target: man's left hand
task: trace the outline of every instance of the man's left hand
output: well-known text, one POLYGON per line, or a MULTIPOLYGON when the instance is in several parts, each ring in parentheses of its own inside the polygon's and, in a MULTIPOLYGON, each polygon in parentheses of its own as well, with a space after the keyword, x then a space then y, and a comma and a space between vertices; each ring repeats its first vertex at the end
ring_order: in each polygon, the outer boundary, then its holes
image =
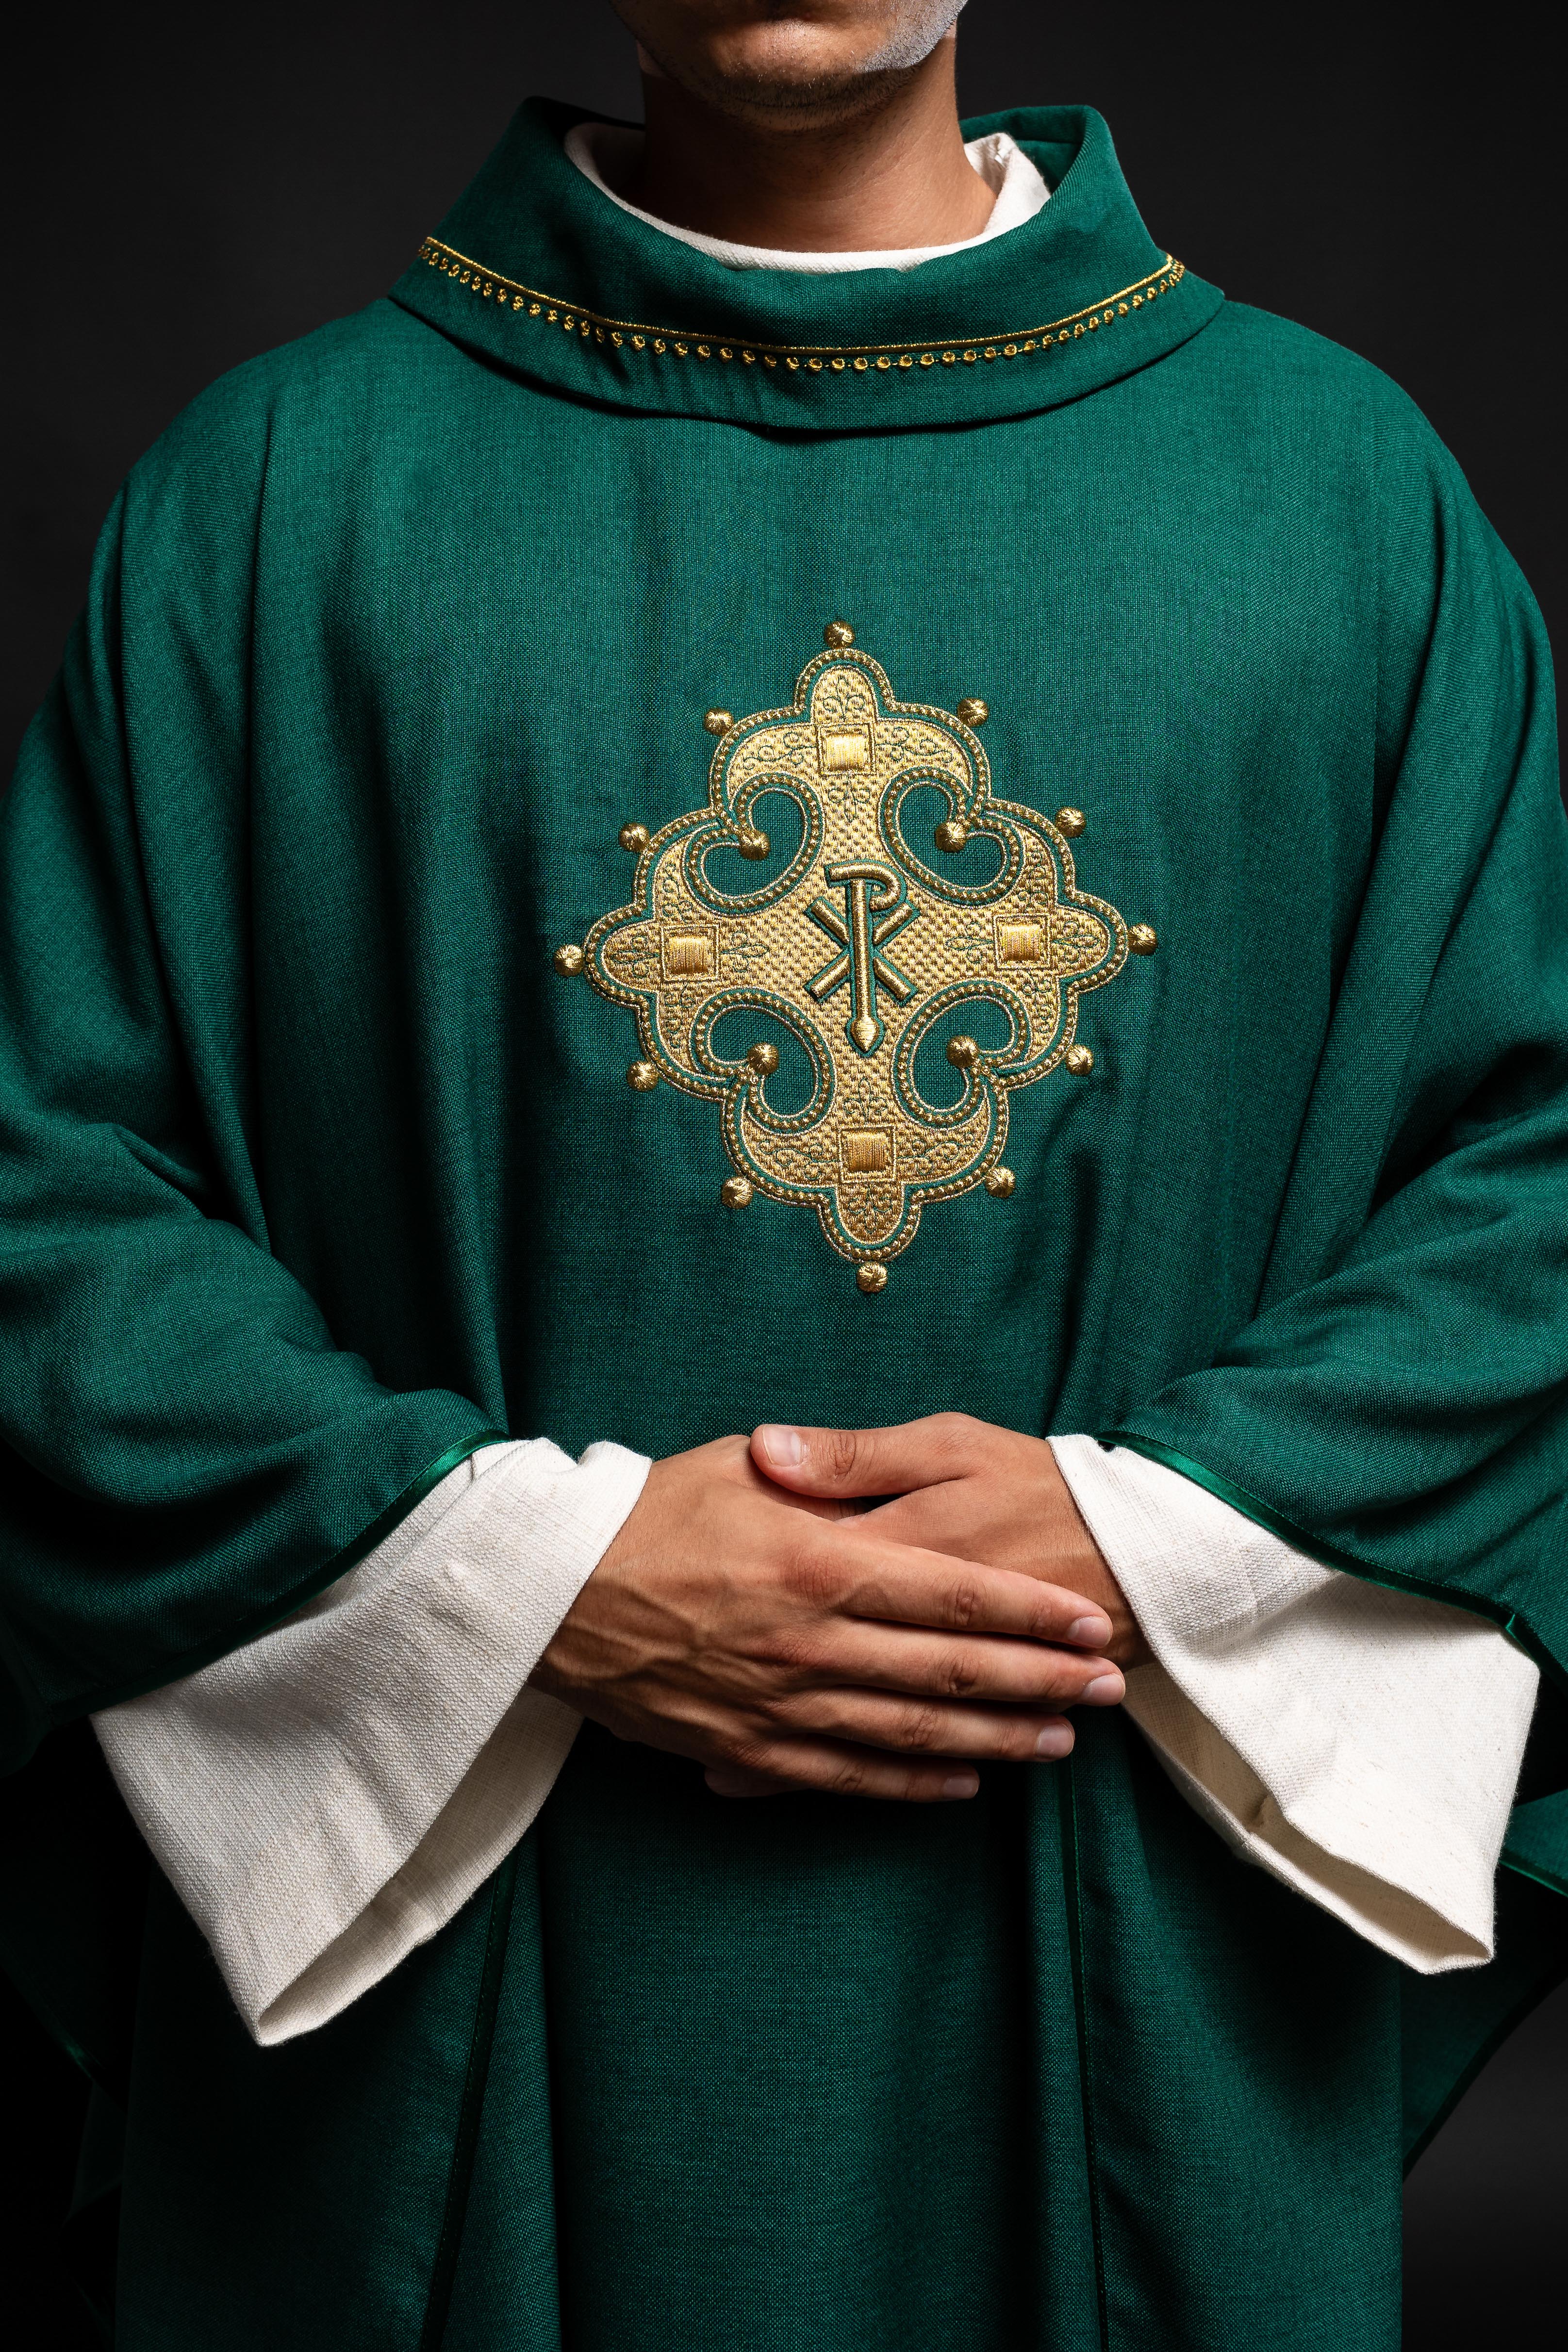
POLYGON ((1047 1442, 997 1427, 960 1413, 942 1413, 893 1427, 854 1431, 767 1423, 756 1428, 750 1444, 753 1463, 773 1482, 802 1496, 841 1501, 879 1497, 867 1516, 892 1540, 1026 1573, 1089 1598, 1106 1612, 1113 1630, 1104 1653, 1123 1670, 1148 1661, 1151 1654, 1119 1584, 1081 1518, 1047 1442))

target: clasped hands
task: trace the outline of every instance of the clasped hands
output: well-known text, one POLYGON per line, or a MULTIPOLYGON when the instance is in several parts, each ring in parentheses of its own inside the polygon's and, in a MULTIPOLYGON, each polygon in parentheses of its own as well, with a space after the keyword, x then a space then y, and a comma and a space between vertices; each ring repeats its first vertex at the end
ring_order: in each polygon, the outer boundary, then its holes
POLYGON ((654 1463, 639 1502, 577 1597, 530 1680, 619 1736, 699 1760, 714 1792, 737 1798, 803 1790, 915 1801, 973 1796, 978 1761, 1059 1759, 1074 1744, 1065 1709, 1121 1702, 1124 1669, 1149 1655, 1121 1592, 1078 1512, 1048 1444, 953 1413, 889 1428, 855 1432, 769 1425, 654 1463))

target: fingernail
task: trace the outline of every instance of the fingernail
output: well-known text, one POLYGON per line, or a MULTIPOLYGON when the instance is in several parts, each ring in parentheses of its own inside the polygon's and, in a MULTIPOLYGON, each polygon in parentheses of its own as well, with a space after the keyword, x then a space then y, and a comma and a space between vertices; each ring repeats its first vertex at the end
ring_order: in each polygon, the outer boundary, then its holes
POLYGON ((1110 1621, 1102 1615, 1097 1613, 1083 1616, 1073 1622, 1068 1630, 1067 1639, 1069 1643, 1093 1648, 1100 1647, 1110 1640, 1112 1629, 1110 1621))
POLYGON ((950 1775, 942 1783, 942 1796, 948 1799, 962 1799, 971 1797, 976 1793, 979 1784, 978 1775, 971 1770, 950 1775))
POLYGON ((1069 1726, 1062 1724, 1047 1726, 1038 1733, 1034 1752, 1038 1758, 1057 1759, 1070 1752, 1074 1736, 1069 1726))
POLYGON ((1108 1705, 1120 1702, 1125 1695, 1125 1682, 1119 1672, 1099 1675, 1086 1685, 1082 1694, 1083 1700, 1091 1704, 1108 1705))
POLYGON ((798 1467, 804 1459, 807 1449, 799 1429, 785 1425, 764 1424, 758 1427, 757 1435, 767 1460, 775 1466, 788 1468, 798 1467))

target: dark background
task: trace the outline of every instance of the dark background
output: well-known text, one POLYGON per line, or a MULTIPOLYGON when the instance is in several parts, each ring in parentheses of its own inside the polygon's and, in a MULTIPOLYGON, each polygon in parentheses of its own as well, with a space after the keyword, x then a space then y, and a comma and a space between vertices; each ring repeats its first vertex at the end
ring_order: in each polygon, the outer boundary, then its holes
MULTIPOLYGON (((0 765, 6 768, 83 594, 93 539, 122 473, 184 404, 221 371, 383 292, 485 156, 521 95, 539 90, 630 117, 641 110, 631 47, 602 0, 452 0, 437 12, 407 4, 106 7, 89 3, 12 34, 5 159, 12 344, 4 381, 0 765)), ((1459 18, 1321 5, 1308 10, 1053 6, 1046 0, 972 0, 960 29, 960 95, 966 113, 1043 100, 1090 100, 1106 114, 1152 234, 1228 294, 1289 315, 1373 359, 1411 393, 1459 457, 1485 509, 1522 565, 1561 643, 1565 612, 1561 472, 1546 412, 1563 294, 1557 252, 1561 156, 1544 11, 1505 5, 1459 18)), ((1568 1992, 1559 1992, 1493 2061, 1416 2168, 1407 2191, 1407 2352, 1548 2341, 1560 2326, 1548 2273, 1568 2210, 1568 1992)), ((0 1985, 0 2133, 26 2168, 0 2213, 0 2324, 14 2352, 60 2352, 91 2342, 53 2280, 47 2239, 66 2192, 80 2096, 71 2070, 0 1985)))

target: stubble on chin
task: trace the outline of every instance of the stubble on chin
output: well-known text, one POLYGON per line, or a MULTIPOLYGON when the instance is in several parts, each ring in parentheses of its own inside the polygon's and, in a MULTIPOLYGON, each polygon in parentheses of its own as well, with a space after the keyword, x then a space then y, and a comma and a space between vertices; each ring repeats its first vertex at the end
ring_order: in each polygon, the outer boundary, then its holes
POLYGON ((654 70, 717 112, 763 128, 826 128, 876 108, 913 74, 953 26, 966 0, 910 0, 886 7, 877 37, 856 54, 844 41, 824 37, 821 23, 784 15, 760 16, 733 38, 679 49, 659 38, 660 26, 647 20, 637 0, 612 0, 654 70))

